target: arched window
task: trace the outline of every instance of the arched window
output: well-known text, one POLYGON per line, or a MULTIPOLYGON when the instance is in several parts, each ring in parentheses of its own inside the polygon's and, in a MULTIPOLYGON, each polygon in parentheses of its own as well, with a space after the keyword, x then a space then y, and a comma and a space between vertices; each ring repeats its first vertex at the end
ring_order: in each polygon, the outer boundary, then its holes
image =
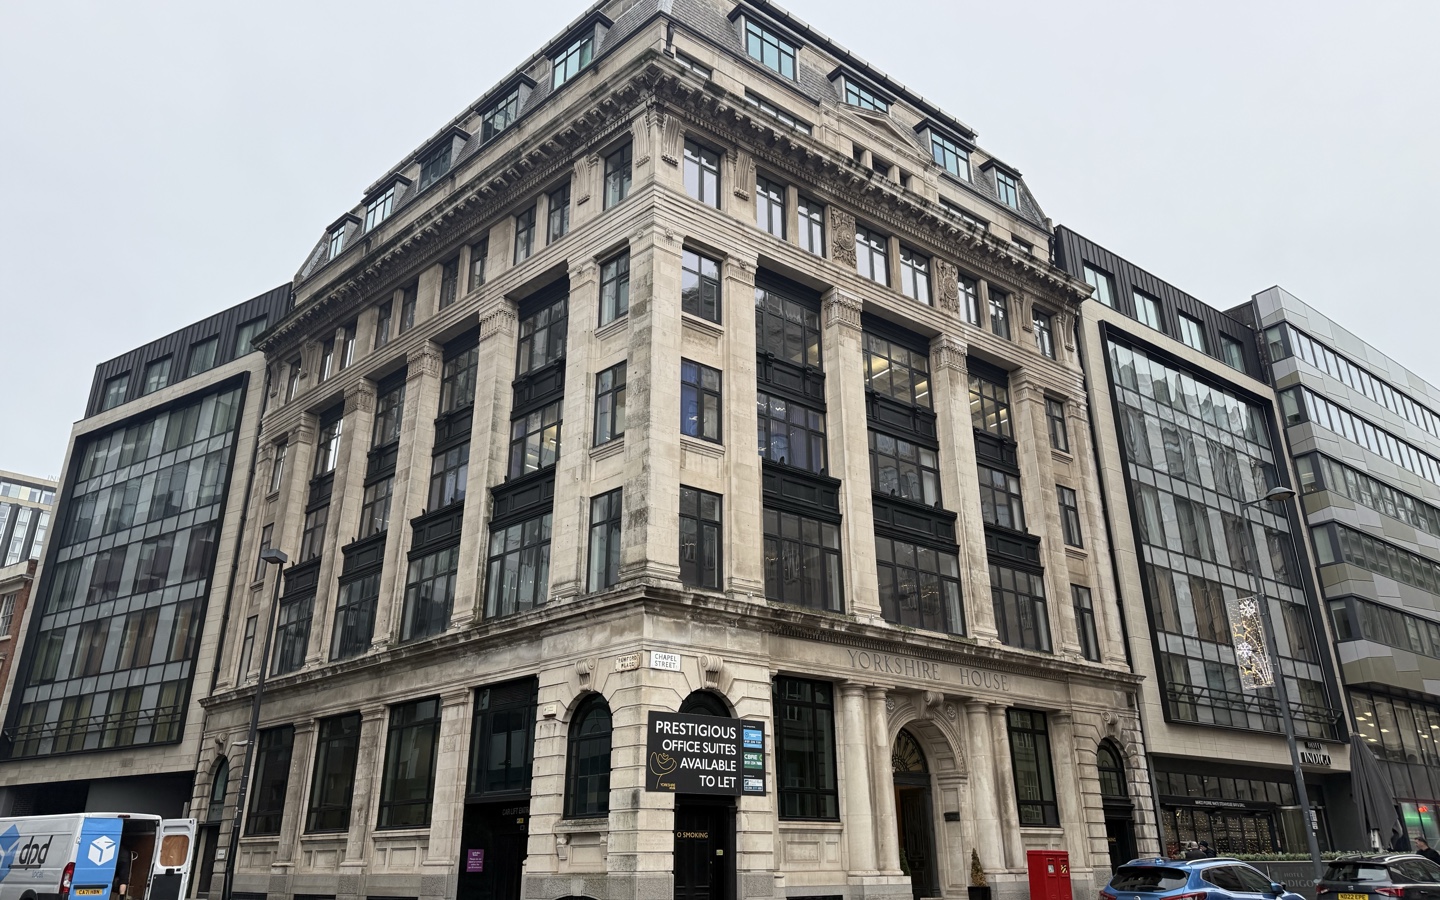
POLYGON ((1097 749, 1097 764, 1102 798, 1106 800, 1128 800, 1128 795, 1123 758, 1118 748, 1112 741, 1101 741, 1097 749))
POLYGON ((689 694, 680 706, 679 713, 710 716, 729 718, 731 714, 723 698, 714 692, 707 690, 696 690, 689 694))
POLYGON ((922 774, 928 771, 924 753, 917 739, 908 730, 901 730, 897 736, 895 745, 892 751, 892 769, 894 773, 913 774, 922 774))
POLYGON ((228 759, 222 757, 215 765, 210 792, 206 821, 210 823, 219 823, 224 817, 225 796, 228 790, 229 768, 228 759))
POLYGON ((591 694, 578 708, 572 721, 569 733, 569 754, 566 787, 566 816, 574 818, 608 815, 608 808, 611 766, 611 741, 612 731, 611 712, 604 698, 599 694, 591 694))

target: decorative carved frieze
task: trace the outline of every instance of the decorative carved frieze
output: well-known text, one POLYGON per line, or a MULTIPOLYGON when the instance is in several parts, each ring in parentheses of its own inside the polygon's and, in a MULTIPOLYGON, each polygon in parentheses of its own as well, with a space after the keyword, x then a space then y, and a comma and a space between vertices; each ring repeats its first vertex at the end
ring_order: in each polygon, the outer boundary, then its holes
POLYGON ((855 243, 856 222, 854 216, 839 207, 833 205, 829 206, 830 218, 831 257, 837 262, 850 267, 856 266, 855 243))
POLYGON ((357 411, 374 412, 376 397, 375 385, 371 382, 363 379, 345 389, 344 406, 346 416, 357 411))
POLYGON ((947 369, 957 371, 963 375, 967 370, 967 345, 956 336, 942 333, 931 342, 931 362, 932 370, 937 370, 947 369))
POLYGON ((863 306, 859 298, 847 294, 838 289, 833 289, 825 295, 824 304, 826 315, 826 324, 852 328, 856 330, 861 330, 861 315, 863 306))
MULTIPOLYGON (((518 319, 517 314, 511 303, 506 303, 482 316, 480 320, 480 343, 497 336, 508 338, 514 334, 518 319)), ((595 268, 592 261, 591 267, 595 268)))
POLYGON ((443 359, 440 349, 433 344, 427 343, 410 352, 407 357, 407 380, 413 381, 425 377, 439 379, 441 372, 443 359))

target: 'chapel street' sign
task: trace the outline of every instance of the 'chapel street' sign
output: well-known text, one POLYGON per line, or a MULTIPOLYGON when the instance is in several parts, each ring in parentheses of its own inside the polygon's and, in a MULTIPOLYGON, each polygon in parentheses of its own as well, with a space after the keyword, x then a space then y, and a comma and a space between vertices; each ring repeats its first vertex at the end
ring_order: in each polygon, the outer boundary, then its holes
POLYGON ((730 718, 651 711, 647 727, 646 756, 646 791, 725 795, 765 794, 765 743, 763 723, 730 718))

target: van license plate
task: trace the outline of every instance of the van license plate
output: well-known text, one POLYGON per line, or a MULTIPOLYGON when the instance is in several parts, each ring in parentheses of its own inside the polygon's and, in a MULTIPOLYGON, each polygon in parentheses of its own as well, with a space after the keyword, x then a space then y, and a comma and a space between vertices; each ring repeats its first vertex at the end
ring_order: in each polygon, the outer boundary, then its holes
POLYGON ((1369 895, 1362 893, 1340 893, 1338 896, 1338 900, 1369 900, 1369 895))
POLYGON ((79 887, 74 890, 74 894, 78 896, 102 896, 105 892, 104 887, 79 887))

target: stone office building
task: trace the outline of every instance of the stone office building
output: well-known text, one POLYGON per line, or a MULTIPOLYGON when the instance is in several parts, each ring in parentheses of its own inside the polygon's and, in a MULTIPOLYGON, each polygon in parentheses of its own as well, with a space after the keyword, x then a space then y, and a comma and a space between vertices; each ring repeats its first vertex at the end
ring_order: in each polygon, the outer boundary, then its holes
POLYGON ((1205 839, 1221 853, 1308 852, 1304 821, 1273 687, 1247 687, 1232 628, 1244 622, 1237 601, 1254 596, 1257 576, 1269 605, 1295 730, 1306 751, 1305 779, 1321 849, 1366 846, 1357 829, 1348 781, 1348 736, 1332 653, 1300 518, 1292 503, 1257 501, 1276 485, 1294 485, 1275 403, 1252 329, 1062 225, 1055 232, 1056 264, 1094 287, 1082 318, 1082 340, 1122 609, 1135 671, 1144 677, 1142 713, 1165 850, 1177 856, 1184 841, 1205 839))
POLYGON ((228 823, 238 766, 257 672, 269 665, 254 778, 235 862, 240 897, 964 897, 974 854, 1000 897, 1025 896, 1027 850, 1066 850, 1076 892, 1090 892, 1108 876, 1107 828, 1122 829, 1139 852, 1156 852, 1136 677, 1127 669, 1072 323, 1088 287, 1048 263, 1046 221, 1016 169, 977 146, 972 129, 769 3, 645 2, 598 4, 394 167, 329 227, 297 276, 295 310, 261 337, 273 385, 241 559, 277 546, 290 558, 283 570, 248 565, 211 698, 193 805, 228 823), (763 777, 733 797, 653 791, 644 732, 653 711, 741 718, 763 729, 763 777), (274 650, 260 658, 278 577, 274 650))
POLYGON ((209 693, 225 621, 264 391, 264 356, 251 348, 252 339, 287 311, 291 287, 284 285, 97 366, 84 416, 74 426, 62 472, 56 516, 30 601, 15 635, 22 645, 6 689, 0 782, 0 810, 7 816, 113 810, 183 816, 189 805, 203 720, 200 700, 209 693))

